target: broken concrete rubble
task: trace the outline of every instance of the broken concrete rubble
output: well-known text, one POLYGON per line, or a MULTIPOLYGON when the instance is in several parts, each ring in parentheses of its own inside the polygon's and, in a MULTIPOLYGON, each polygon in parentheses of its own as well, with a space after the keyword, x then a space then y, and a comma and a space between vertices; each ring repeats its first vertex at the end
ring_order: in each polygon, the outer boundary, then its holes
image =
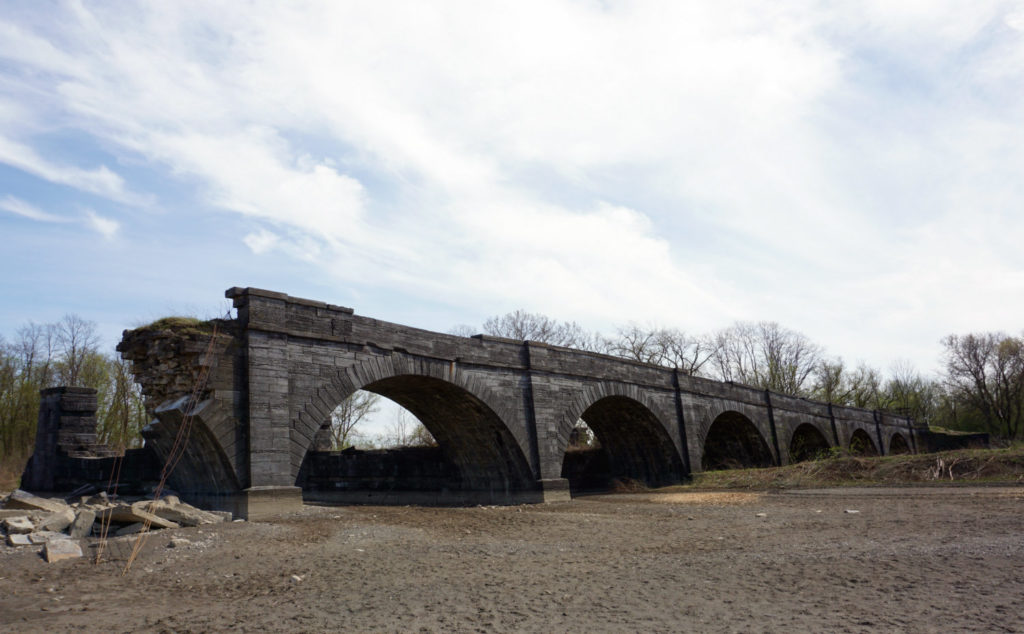
POLYGON ((59 532, 63 531, 69 527, 75 519, 76 515, 73 509, 69 508, 64 510, 52 513, 44 518, 36 527, 37 530, 52 531, 59 532))
MULTIPOLYGON (((145 530, 173 529, 182 526, 196 526, 231 521, 231 513, 205 511, 183 502, 176 496, 170 495, 158 500, 144 500, 128 503, 111 501, 111 497, 102 491, 87 498, 83 495, 67 496, 68 500, 80 500, 69 504, 59 499, 39 497, 19 489, 6 498, 0 507, 0 527, 6 535, 6 543, 10 546, 44 546, 43 554, 48 562, 81 556, 81 546, 74 540, 91 537, 105 523, 108 527, 103 533, 112 536, 129 536, 145 530)), ((188 540, 175 537, 178 546, 189 544, 188 540)))
POLYGON ((55 539, 47 542, 44 548, 45 558, 50 563, 63 560, 82 557, 82 551, 80 546, 76 541, 69 539, 55 539))
POLYGON ((80 509, 77 514, 74 521, 69 529, 69 533, 72 538, 76 539, 88 536, 92 531, 96 517, 96 512, 89 509, 80 509))
POLYGON ((140 508, 166 520, 185 526, 194 526, 217 523, 224 521, 221 516, 198 509, 187 504, 181 503, 174 495, 160 500, 136 503, 132 508, 140 508))
POLYGON ((143 509, 143 503, 137 503, 133 505, 121 504, 109 509, 104 510, 100 512, 100 518, 102 522, 127 523, 147 523, 153 528, 179 528, 179 524, 164 519, 143 509))
POLYGON ((5 508, 10 509, 20 509, 46 511, 52 513, 61 512, 69 507, 63 501, 43 498, 33 495, 25 491, 18 489, 11 493, 7 499, 5 504, 5 508))
POLYGON ((45 544, 56 539, 67 539, 67 536, 62 533, 59 533, 51 531, 37 531, 30 534, 29 538, 32 544, 39 545, 45 544))
POLYGON ((8 534, 27 534, 32 532, 35 528, 34 524, 28 516, 16 517, 8 518, 3 521, 3 526, 8 534))
POLYGON ((7 543, 11 546, 26 546, 33 545, 29 535, 27 534, 12 534, 7 535, 7 543))

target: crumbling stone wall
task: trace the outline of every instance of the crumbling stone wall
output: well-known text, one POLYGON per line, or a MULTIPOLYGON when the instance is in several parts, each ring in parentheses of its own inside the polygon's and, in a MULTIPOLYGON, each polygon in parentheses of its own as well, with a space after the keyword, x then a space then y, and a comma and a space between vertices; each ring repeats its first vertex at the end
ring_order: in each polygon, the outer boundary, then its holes
POLYGON ((122 458, 117 480, 122 491, 141 490, 159 479, 161 463, 149 448, 134 449, 121 453, 98 442, 96 428, 97 395, 95 389, 79 387, 56 387, 42 390, 35 450, 22 475, 22 488, 34 491, 70 491, 84 484, 92 484, 101 489, 106 489, 116 466, 115 459, 122 458))
MULTIPOLYGON (((152 418, 157 408, 163 404, 192 394, 204 369, 213 369, 224 366, 215 362, 217 357, 229 355, 233 349, 236 324, 233 320, 211 320, 197 325, 175 326, 158 321, 152 325, 125 331, 117 348, 123 358, 131 362, 134 378, 142 387, 147 414, 152 418), (209 357, 207 355, 216 325, 217 339, 209 357)), ((207 380, 207 393, 215 381, 207 380)), ((231 372, 231 364, 227 364, 226 371, 231 372)))

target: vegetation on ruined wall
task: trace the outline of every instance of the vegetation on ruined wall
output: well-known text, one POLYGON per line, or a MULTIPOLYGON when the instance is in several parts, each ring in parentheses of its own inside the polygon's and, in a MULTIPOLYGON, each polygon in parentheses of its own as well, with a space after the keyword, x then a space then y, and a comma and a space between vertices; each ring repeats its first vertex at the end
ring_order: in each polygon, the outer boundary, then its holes
POLYGON ((199 333, 200 334, 209 334, 213 332, 214 328, 214 321, 210 320, 203 320, 195 317, 185 316, 170 316, 155 320, 149 324, 134 329, 134 331, 147 331, 170 330, 183 334, 199 333))
POLYGON ((0 479, 16 478, 34 446, 41 389, 58 386, 82 386, 96 389, 99 405, 97 413, 97 433, 100 441, 116 448, 139 446, 141 442, 139 432, 146 422, 140 392, 131 374, 130 365, 115 355, 101 353, 94 324, 75 315, 68 315, 52 325, 30 323, 19 329, 11 341, 0 337, 0 467, 0 479))

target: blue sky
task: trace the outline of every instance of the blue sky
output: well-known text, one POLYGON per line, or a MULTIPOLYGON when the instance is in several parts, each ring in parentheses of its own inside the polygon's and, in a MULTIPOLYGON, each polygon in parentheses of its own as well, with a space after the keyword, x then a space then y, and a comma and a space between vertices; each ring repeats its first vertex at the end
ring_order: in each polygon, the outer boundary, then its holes
POLYGON ((5 2, 0 24, 0 333, 9 337, 28 320, 46 323, 70 311, 97 322, 111 348, 123 329, 169 313, 219 314, 228 286, 257 286, 353 307, 360 314, 441 331, 521 307, 607 332, 628 320, 707 333, 739 320, 775 320, 812 338, 852 364, 862 360, 883 369, 904 358, 926 372, 938 368, 939 338, 953 332, 1021 329, 1024 293, 1024 8, 1008 2, 591 2, 207 3, 5 2))

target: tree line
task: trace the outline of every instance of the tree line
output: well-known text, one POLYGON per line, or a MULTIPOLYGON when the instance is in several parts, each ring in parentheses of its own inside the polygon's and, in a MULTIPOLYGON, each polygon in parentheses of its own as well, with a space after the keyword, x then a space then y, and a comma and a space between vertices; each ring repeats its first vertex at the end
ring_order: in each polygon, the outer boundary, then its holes
MULTIPOLYGON (((985 431, 1002 440, 1021 438, 1024 415, 1024 338, 999 332, 950 335, 942 339, 943 365, 932 378, 920 372, 908 362, 898 362, 886 373, 863 362, 851 367, 802 334, 773 322, 739 322, 711 334, 692 335, 678 329, 630 324, 618 326, 611 337, 588 331, 575 322, 559 321, 542 314, 519 310, 485 320, 482 333, 519 340, 530 340, 617 356, 645 363, 677 368, 684 373, 724 381, 730 381, 787 395, 848 406, 889 411, 942 428, 966 431, 985 431)), ((466 336, 475 331, 471 326, 457 326, 450 333, 466 336)))
POLYGON ((29 323, 18 330, 10 341, 0 335, 0 463, 6 471, 19 469, 34 447, 40 400, 40 389, 61 386, 82 386, 96 389, 98 398, 97 431, 99 441, 115 448, 127 448, 141 445, 141 429, 147 422, 140 389, 131 373, 130 364, 117 355, 102 352, 95 323, 69 313, 57 322, 45 324, 29 323))

